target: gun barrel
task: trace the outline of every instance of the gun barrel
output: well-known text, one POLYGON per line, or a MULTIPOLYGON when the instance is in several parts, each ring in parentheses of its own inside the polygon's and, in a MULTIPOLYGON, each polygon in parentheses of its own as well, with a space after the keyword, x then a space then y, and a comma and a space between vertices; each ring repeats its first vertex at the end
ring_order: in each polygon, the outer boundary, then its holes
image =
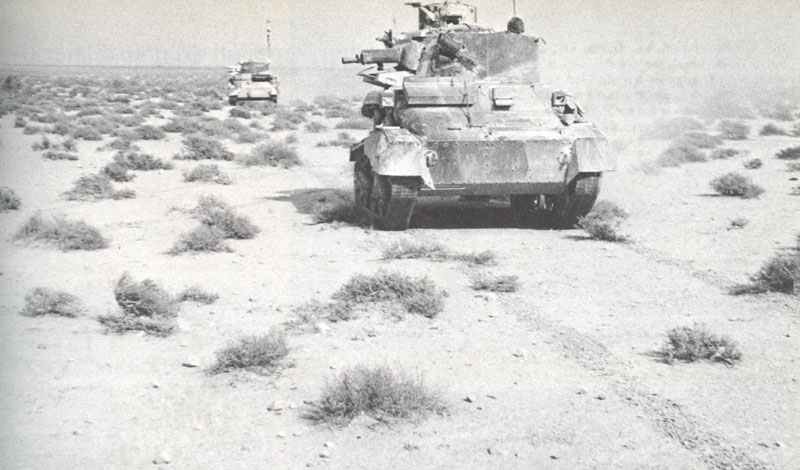
POLYGON ((342 58, 342 64, 351 64, 356 63, 364 65, 373 64, 399 63, 401 58, 401 52, 399 49, 389 48, 384 49, 367 49, 363 50, 353 58, 342 58))

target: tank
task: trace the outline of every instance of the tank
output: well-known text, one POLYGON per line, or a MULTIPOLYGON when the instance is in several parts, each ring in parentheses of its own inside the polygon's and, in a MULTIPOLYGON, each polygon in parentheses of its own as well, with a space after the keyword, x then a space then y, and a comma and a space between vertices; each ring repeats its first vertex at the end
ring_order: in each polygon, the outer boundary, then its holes
POLYGON ((270 66, 269 62, 243 61, 230 68, 229 73, 228 85, 229 89, 229 104, 236 106, 240 101, 263 100, 268 100, 277 103, 279 91, 279 85, 277 77, 270 70, 270 66))
POLYGON ((541 84, 537 65, 542 39, 523 34, 519 18, 509 23, 509 31, 498 32, 476 25, 477 11, 461 1, 430 4, 411 3, 419 12, 419 31, 397 34, 390 30, 378 39, 384 47, 363 50, 353 58, 343 58, 341 62, 369 66, 358 74, 364 81, 379 88, 366 95, 360 112, 374 121, 374 128, 365 139, 351 146, 350 159, 354 164, 354 195, 356 207, 370 215, 376 227, 388 230, 406 230, 418 198, 433 196, 458 196, 464 199, 506 199, 519 226, 546 225, 570 228, 593 207, 598 195, 603 172, 615 170, 616 163, 603 134, 584 116, 584 112, 569 93, 541 84))

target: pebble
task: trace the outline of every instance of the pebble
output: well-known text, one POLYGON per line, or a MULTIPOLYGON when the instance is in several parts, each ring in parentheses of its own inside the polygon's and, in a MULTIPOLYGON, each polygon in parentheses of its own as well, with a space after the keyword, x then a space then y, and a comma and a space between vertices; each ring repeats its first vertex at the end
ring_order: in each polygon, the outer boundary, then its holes
POLYGON ((518 350, 513 353, 512 354, 513 357, 520 358, 525 358, 527 354, 526 353, 524 350, 518 350))
POLYGON ((277 438, 284 439, 288 436, 287 435, 285 432, 278 432, 276 435, 277 438))
POLYGON ((331 453, 328 451, 323 451, 319 453, 319 457, 321 458, 325 458, 326 459, 331 458, 331 453))
POLYGON ((289 407, 289 403, 285 401, 279 400, 275 400, 268 406, 268 410, 271 411, 280 411, 289 407))
POLYGON ((331 449, 336 447, 334 443, 329 441, 323 444, 324 447, 327 448, 331 449))

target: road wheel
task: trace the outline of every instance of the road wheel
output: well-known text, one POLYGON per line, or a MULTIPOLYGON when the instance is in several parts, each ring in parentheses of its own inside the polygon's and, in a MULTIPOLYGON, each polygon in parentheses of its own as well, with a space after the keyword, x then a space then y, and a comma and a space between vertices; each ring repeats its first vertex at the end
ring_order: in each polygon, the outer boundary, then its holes
POLYGON ((519 227, 543 227, 547 225, 550 219, 551 213, 546 210, 544 197, 537 194, 525 194, 523 195, 513 195, 510 197, 512 216, 515 224, 519 227))
POLYGON ((580 174, 573 179, 562 194, 555 196, 553 204, 553 212, 556 226, 563 228, 570 228, 574 227, 580 217, 585 216, 592 208, 599 194, 601 175, 600 173, 587 173, 585 174, 580 174))
POLYGON ((373 174, 373 183, 371 195, 370 209, 373 215, 376 227, 383 230, 393 230, 402 231, 408 228, 415 204, 419 187, 418 178, 408 177, 391 177, 382 175, 373 174))

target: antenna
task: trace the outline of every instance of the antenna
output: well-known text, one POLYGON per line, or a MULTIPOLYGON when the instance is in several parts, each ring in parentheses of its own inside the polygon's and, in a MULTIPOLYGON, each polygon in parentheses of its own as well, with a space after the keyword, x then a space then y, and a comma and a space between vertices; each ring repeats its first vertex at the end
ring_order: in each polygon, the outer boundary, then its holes
POLYGON ((268 55, 271 55, 271 20, 267 19, 266 22, 266 42, 268 51, 268 55))
POLYGON ((513 4, 513 16, 516 17, 517 15, 517 4, 516 0, 512 0, 513 4))

